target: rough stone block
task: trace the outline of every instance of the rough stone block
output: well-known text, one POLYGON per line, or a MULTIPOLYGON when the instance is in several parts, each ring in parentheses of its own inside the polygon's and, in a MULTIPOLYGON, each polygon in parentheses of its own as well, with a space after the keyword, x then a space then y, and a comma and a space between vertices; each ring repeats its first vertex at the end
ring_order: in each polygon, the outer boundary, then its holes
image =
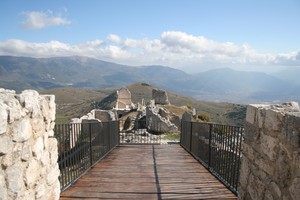
POLYGON ((42 158, 44 147, 43 138, 39 137, 35 142, 35 144, 34 144, 32 149, 33 155, 37 158, 35 159, 40 160, 42 158))
POLYGON ((14 122, 13 131, 13 141, 19 142, 23 142, 27 140, 31 137, 32 133, 32 127, 29 119, 28 118, 24 118, 19 121, 15 123, 14 122))
POLYGON ((264 125, 267 130, 274 131, 281 131, 283 124, 284 114, 282 112, 275 110, 266 110, 265 124, 264 125))
POLYGON ((24 179, 27 186, 27 188, 32 188, 34 185, 36 181, 40 174, 40 166, 38 162, 34 159, 31 159, 31 160, 28 165, 26 170, 25 173, 24 179))
POLYGON ((51 168, 47 175, 47 184, 50 185, 54 184, 57 180, 58 182, 58 178, 60 174, 60 172, 58 168, 58 165, 55 165, 57 166, 51 168))
POLYGON ((262 199, 263 197, 263 192, 265 189, 263 182, 261 181, 257 178, 250 174, 249 179, 249 184, 247 188, 248 191, 251 197, 251 199, 255 200, 258 199, 262 199))
POLYGON ((244 137, 245 141, 244 142, 249 144, 249 145, 255 142, 256 142, 259 137, 260 133, 260 131, 258 127, 259 126, 255 126, 247 122, 245 122, 245 130, 244 137))
POLYGON ((300 198, 300 177, 296 177, 292 182, 291 186, 289 187, 290 195, 291 195, 293 200, 299 200, 300 198))
POLYGON ((45 166, 51 166, 50 163, 50 155, 48 151, 45 151, 41 159, 42 165, 45 166))
POLYGON ((257 105, 253 104, 251 104, 247 106, 246 118, 246 122, 251 123, 249 124, 254 124, 256 120, 256 111, 258 110, 257 105))
POLYGON ((57 144, 57 140, 54 138, 49 138, 48 142, 49 146, 50 159, 51 165, 57 165, 58 155, 57 144))
POLYGON ((6 175, 6 180, 8 188, 8 195, 14 198, 16 198, 24 195, 25 189, 25 185, 23 179, 23 173, 22 164, 19 162, 17 162, 13 165, 8 167, 5 171, 6 175))
POLYGON ((269 190, 266 190, 265 193, 264 200, 274 200, 274 198, 272 194, 269 190))
MULTIPOLYGON (((300 173, 300 151, 294 151, 293 154, 293 163, 296 167, 299 172, 300 173)), ((300 175, 299 173, 299 177, 300 175)))
POLYGON ((282 137, 288 142, 295 147, 300 147, 300 112, 296 112, 298 113, 287 113, 285 117, 285 125, 282 132, 282 137))
POLYGON ((2 200, 6 200, 8 199, 7 192, 6 184, 5 179, 3 173, 2 174, 0 170, 0 199, 2 200))
POLYGON ((46 129, 43 117, 37 117, 39 118, 35 118, 31 120, 32 129, 34 136, 34 138, 37 138, 43 136, 45 133, 45 129, 46 129))
POLYGON ((38 99, 39 99, 39 95, 37 91, 31 90, 24 90, 19 96, 19 100, 21 104, 28 112, 32 114, 32 117, 36 117, 40 115, 40 107, 38 99))
MULTIPOLYGON (((256 158, 255 161, 255 163, 258 168, 258 170, 262 170, 268 174, 269 176, 273 176, 275 174, 274 163, 269 162, 263 158, 256 158)), ((257 173, 256 171, 255 173, 257 173)))
POLYGON ((7 106, 4 104, 0 102, 0 135, 6 133, 8 124, 8 119, 7 106))
POLYGON ((1 162, 3 169, 5 169, 13 164, 13 158, 12 153, 7 153, 9 154, 4 155, 2 159, 2 164, 1 162))
POLYGON ((32 154, 31 145, 29 143, 25 142, 26 144, 25 143, 22 150, 21 157, 22 161, 27 161, 31 158, 32 154))
POLYGON ((250 174, 250 170, 249 168, 250 164, 249 160, 245 157, 242 158, 242 159, 240 171, 240 176, 239 183, 242 188, 246 188, 248 184, 249 174, 250 174))
POLYGON ((43 184, 39 184, 41 185, 38 185, 35 191, 36 191, 35 194, 35 199, 42 199, 40 200, 44 199, 44 196, 45 198, 47 192, 48 192, 46 189, 45 185, 43 184))
POLYGON ((9 153, 7 152, 11 152, 13 148, 13 143, 10 137, 4 134, 2 135, 0 135, 0 156, 9 153))
POLYGON ((13 123, 15 121, 20 119, 20 118, 25 116, 26 114, 22 109, 22 108, 19 102, 16 98, 12 97, 13 98, 8 99, 7 103, 9 116, 9 123, 13 123))
POLYGON ((278 199, 282 198, 281 197, 282 193, 279 187, 275 182, 271 182, 270 187, 271 185, 272 191, 274 191, 277 196, 278 199))
POLYGON ((243 156, 246 156, 248 159, 253 160, 255 159, 255 153, 252 147, 245 143, 243 143, 243 147, 242 152, 243 152, 243 156))
POLYGON ((275 161, 276 157, 278 153, 278 150, 277 152, 279 142, 278 139, 272 137, 264 134, 261 134, 260 141, 261 139, 261 152, 268 156, 268 157, 270 160, 271 161, 275 161))

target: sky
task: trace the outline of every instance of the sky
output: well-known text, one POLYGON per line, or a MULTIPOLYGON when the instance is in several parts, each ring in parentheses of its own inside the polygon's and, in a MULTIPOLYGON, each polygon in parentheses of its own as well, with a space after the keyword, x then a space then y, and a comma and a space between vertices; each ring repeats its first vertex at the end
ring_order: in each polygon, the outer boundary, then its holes
POLYGON ((291 67, 300 67, 300 0, 79 0, 75 1, 67 0, 23 0, 0 0, 0 55, 26 56, 33 57, 86 56, 102 60, 123 64, 136 66, 149 65, 163 65, 194 73, 216 68, 227 67, 244 71, 259 71, 272 72, 291 67))

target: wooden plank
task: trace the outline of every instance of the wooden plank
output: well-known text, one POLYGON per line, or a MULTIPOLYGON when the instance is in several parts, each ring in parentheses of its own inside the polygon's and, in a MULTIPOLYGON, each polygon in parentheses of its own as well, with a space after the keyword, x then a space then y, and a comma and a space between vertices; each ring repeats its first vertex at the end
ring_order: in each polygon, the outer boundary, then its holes
POLYGON ((82 199, 174 199, 237 199, 237 197, 232 193, 182 148, 176 144, 170 145, 123 145, 116 148, 104 159, 96 165, 76 182, 72 187, 61 193, 61 200, 82 199))

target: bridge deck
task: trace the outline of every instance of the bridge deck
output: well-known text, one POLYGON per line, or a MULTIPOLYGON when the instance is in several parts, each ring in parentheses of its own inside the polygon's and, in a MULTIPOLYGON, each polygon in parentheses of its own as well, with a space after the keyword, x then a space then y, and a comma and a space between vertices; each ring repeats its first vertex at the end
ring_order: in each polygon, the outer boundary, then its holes
POLYGON ((116 148, 104 159, 100 162, 92 169, 79 179, 73 186, 62 193, 60 199, 64 200, 71 199, 237 199, 237 197, 231 192, 212 175, 181 147, 176 143, 171 145, 123 145, 116 148))

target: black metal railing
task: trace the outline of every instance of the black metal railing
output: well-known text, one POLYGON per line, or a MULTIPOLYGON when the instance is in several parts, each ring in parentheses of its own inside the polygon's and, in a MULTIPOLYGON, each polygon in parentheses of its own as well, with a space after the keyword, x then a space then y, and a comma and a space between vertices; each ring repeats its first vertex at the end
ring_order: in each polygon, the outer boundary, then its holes
POLYGON ((181 134, 181 146, 185 148, 189 152, 203 165, 213 174, 228 187, 231 191, 237 195, 237 189, 239 177, 239 173, 241 160, 241 145, 243 140, 244 128, 242 127, 223 125, 211 123, 202 123, 198 122, 182 121, 181 134))
POLYGON ((120 143, 123 144, 160 144, 161 142, 161 134, 163 134, 163 132, 161 128, 161 122, 157 121, 135 120, 120 120, 120 124, 119 122, 120 128, 120 143))
POLYGON ((119 121, 100 122, 96 121, 86 123, 74 124, 60 124, 56 125, 54 129, 56 137, 58 141, 58 148, 59 156, 58 161, 60 170, 60 174, 59 178, 61 186, 61 190, 63 191, 73 184, 76 180, 119 144, 119 121))

